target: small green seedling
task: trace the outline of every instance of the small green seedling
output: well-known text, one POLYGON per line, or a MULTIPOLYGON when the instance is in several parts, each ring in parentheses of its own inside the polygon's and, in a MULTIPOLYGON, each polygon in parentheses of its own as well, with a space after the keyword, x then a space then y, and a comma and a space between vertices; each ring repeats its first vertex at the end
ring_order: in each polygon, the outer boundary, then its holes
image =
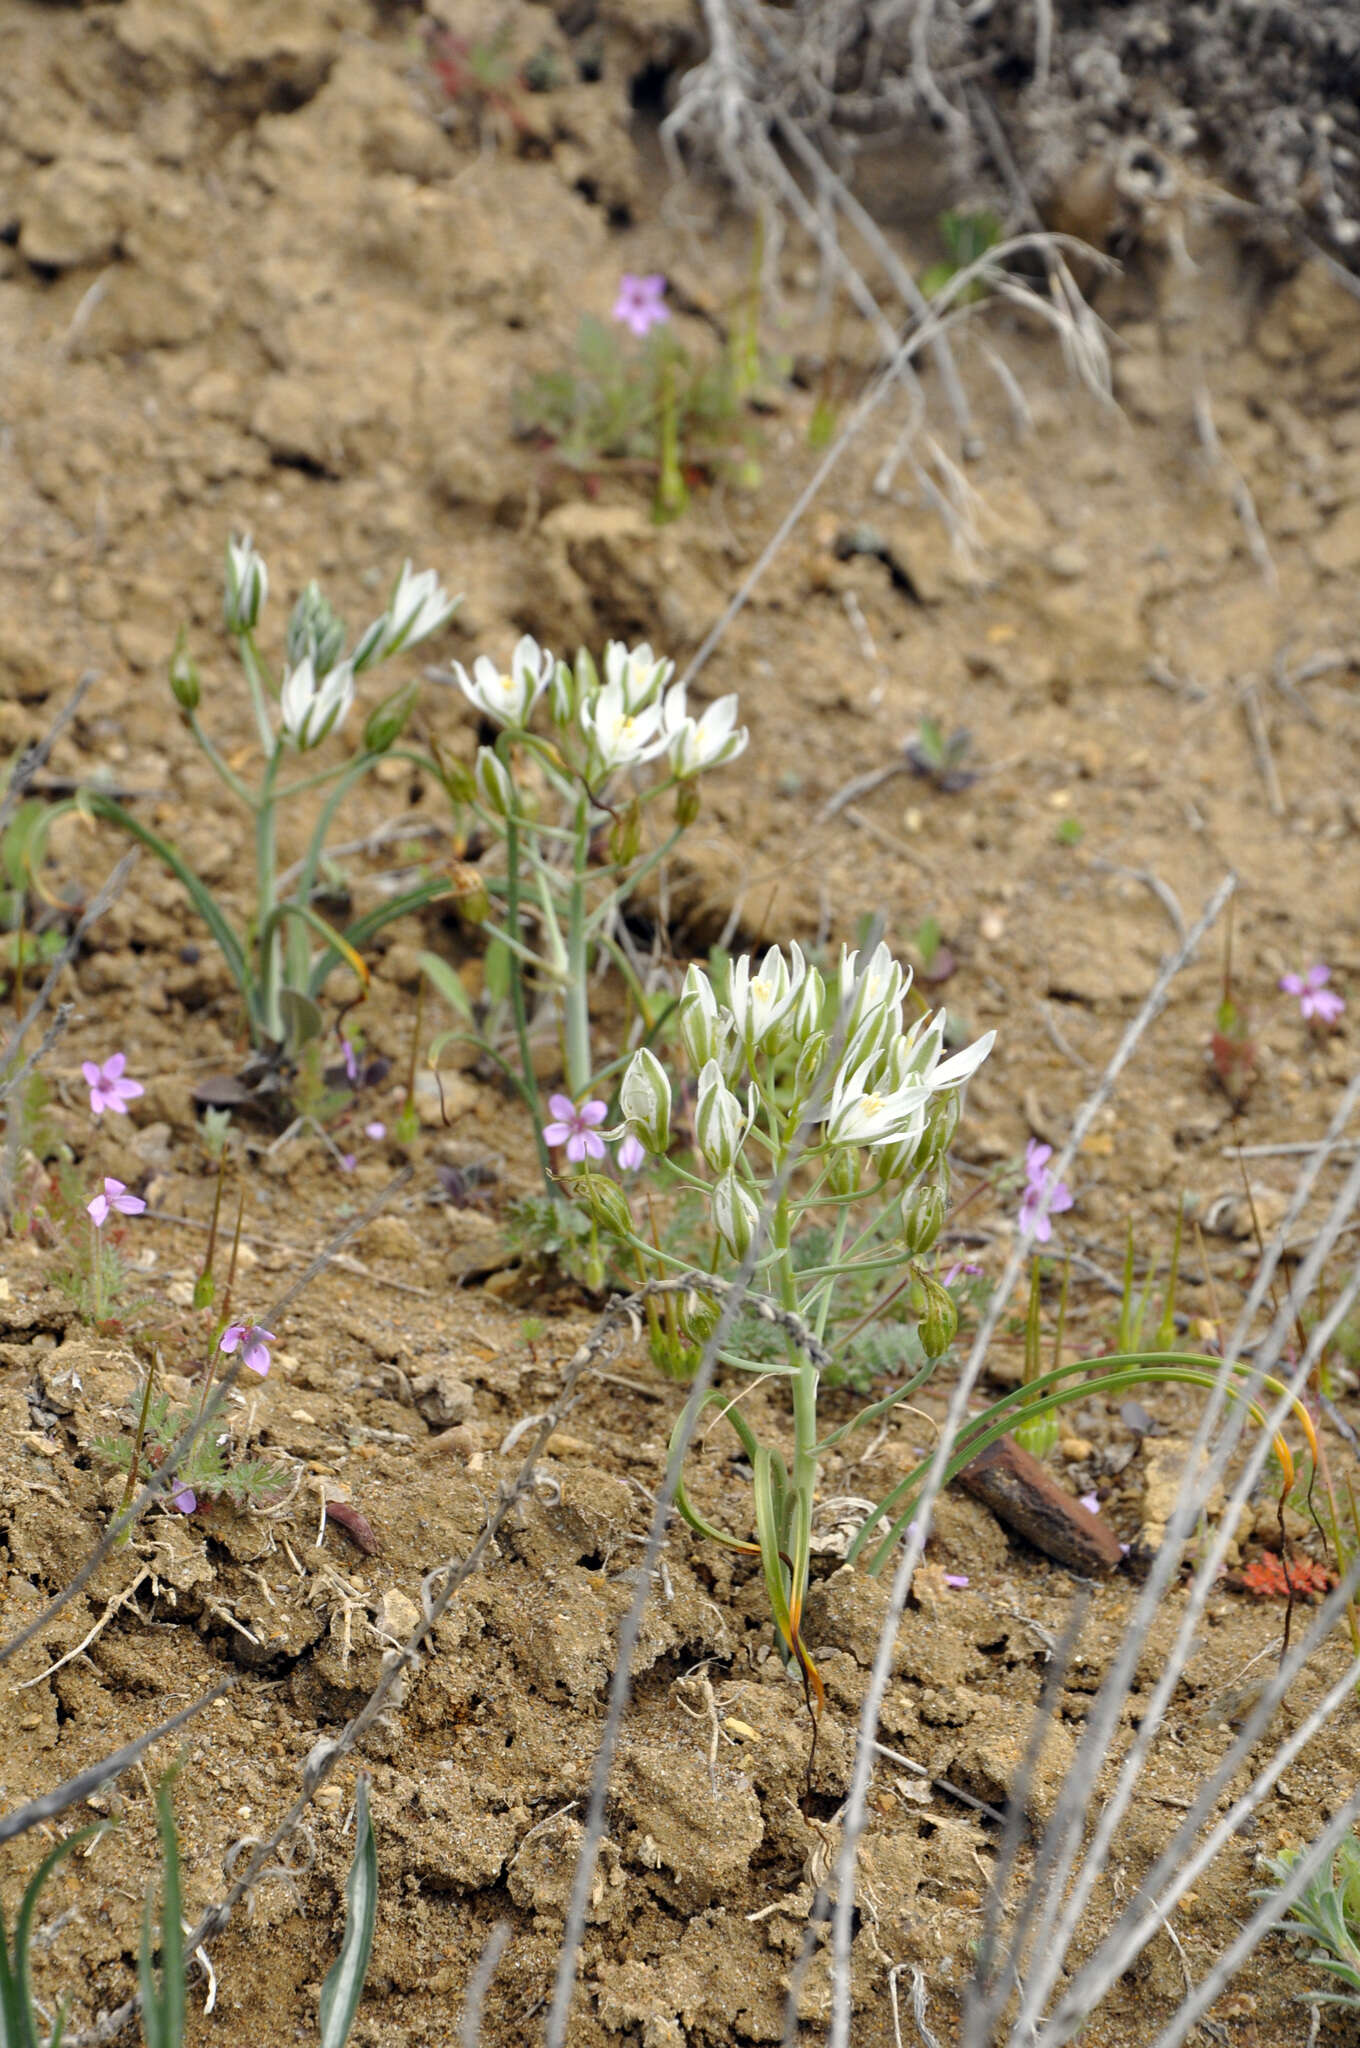
MULTIPOLYGON (((1288 1909, 1289 1918, 1281 1923, 1283 1931, 1300 1939, 1310 1938, 1317 1944, 1305 1960, 1338 1980, 1345 1989, 1308 1992, 1300 1995, 1309 2004, 1331 2004, 1353 2011, 1360 2011, 1360 1843, 1353 1832, 1343 1837, 1329 1863, 1308 1882, 1298 1899, 1288 1909)), ((1261 1859, 1277 1884, 1284 1884, 1305 1849, 1299 1848, 1261 1859)), ((1269 1898, 1268 1889, 1254 1895, 1269 1898)))

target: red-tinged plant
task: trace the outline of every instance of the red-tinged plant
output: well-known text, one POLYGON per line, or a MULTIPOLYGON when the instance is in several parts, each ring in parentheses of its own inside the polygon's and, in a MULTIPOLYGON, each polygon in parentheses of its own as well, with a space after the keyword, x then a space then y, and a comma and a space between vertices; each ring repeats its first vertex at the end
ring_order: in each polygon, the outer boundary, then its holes
POLYGON ((1274 1552, 1266 1550, 1260 1559, 1244 1569, 1241 1576, 1243 1589, 1260 1598, 1288 1598, 1291 1593, 1296 1597, 1309 1597, 1315 1594, 1324 1594, 1337 1583, 1336 1576, 1323 1565, 1308 1557, 1296 1557, 1283 1562, 1274 1552))

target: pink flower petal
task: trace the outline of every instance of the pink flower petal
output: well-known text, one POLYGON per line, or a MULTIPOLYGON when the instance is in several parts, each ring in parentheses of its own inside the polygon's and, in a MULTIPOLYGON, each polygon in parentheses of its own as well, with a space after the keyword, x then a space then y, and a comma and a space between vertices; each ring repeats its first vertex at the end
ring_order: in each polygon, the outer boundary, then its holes
POLYGON ((603 1121, 607 1113, 607 1106, 604 1102, 589 1098, 580 1108, 578 1114, 579 1122, 588 1127, 594 1127, 603 1121))

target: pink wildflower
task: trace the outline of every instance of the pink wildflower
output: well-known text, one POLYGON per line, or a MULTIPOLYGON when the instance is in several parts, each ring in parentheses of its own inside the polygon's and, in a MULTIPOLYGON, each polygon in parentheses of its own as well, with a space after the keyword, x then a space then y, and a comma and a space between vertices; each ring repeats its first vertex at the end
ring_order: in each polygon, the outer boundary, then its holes
POLYGON ((1027 1145, 1025 1159, 1026 1185, 1022 1194, 1018 1222, 1021 1235, 1042 1244, 1048 1242, 1052 1236, 1051 1215, 1068 1210, 1073 1207, 1073 1198, 1066 1184, 1057 1180, 1046 1164, 1052 1155, 1052 1147, 1031 1139, 1027 1145))
POLYGON ((186 1515, 194 1513, 198 1505, 196 1496, 192 1489, 183 1483, 177 1483, 170 1495, 170 1503, 179 1512, 186 1515))
POLYGON ((612 312, 614 320, 628 327, 636 337, 644 337, 652 325, 665 323, 671 316, 664 302, 666 280, 663 274, 636 275, 625 273, 621 276, 618 296, 612 312))
POLYGON ((948 1587, 955 1590, 963 1590, 968 1588, 970 1583, 968 1576, 963 1574, 955 1574, 945 1573, 944 1578, 944 1584, 948 1587))
POLYGON ((380 1120, 375 1120, 364 1126, 364 1134, 373 1141, 378 1141, 384 1138, 386 1134, 386 1124, 380 1120))
POLYGON ((145 1093, 142 1083, 124 1077, 125 1054, 115 1051, 101 1066, 89 1060, 82 1063, 82 1075, 90 1091, 90 1106, 92 1115, 99 1116, 106 1110, 116 1114, 127 1114, 127 1102, 145 1093))
POLYGON ((219 1342, 219 1350, 225 1354, 232 1354, 240 1347, 242 1354, 242 1362, 246 1369, 262 1377, 266 1376, 270 1368, 271 1360, 267 1346, 276 1340, 275 1335, 259 1326, 236 1322, 228 1325, 219 1342))
POLYGON ((1094 1489, 1079 1497, 1079 1504, 1089 1513, 1094 1515, 1099 1513, 1100 1503, 1098 1494, 1094 1489))
POLYGON ((639 1168, 645 1163, 646 1155, 645 1149, 636 1133, 628 1132, 619 1143, 616 1152, 617 1164, 622 1171, 633 1171, 639 1168))
POLYGON ((549 1146, 565 1145, 568 1162, 581 1164, 586 1158, 599 1159, 606 1155, 606 1145, 596 1128, 607 1115, 607 1104, 595 1099, 588 1099, 578 1107, 564 1094, 554 1094, 548 1099, 553 1120, 543 1127, 542 1136, 549 1146))
POLYGON ((1281 977, 1278 985, 1281 990, 1298 998, 1302 1019, 1311 1022, 1315 1020, 1329 1027, 1336 1023, 1345 1009, 1344 998, 1326 986, 1330 978, 1330 968, 1318 962, 1301 975, 1287 973, 1281 977))
POLYGON ((96 1228, 101 1228, 112 1211, 130 1216, 142 1213, 147 1206, 145 1201, 127 1192, 125 1184, 113 1177, 105 1177, 102 1189, 86 1207, 96 1228))

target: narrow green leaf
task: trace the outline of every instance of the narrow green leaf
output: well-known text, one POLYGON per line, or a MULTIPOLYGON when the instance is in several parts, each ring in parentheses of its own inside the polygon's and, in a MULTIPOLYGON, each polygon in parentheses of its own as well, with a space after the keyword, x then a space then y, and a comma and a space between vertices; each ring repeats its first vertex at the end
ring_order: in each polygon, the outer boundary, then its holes
POLYGON ((354 1856, 346 1886, 346 1927, 340 1954, 325 1980, 320 1998, 320 2048, 343 2048, 353 2024, 371 1954, 378 1900, 378 1861, 369 1812, 367 1775, 360 1773, 356 1797, 356 1835, 354 1856))
POLYGON ((428 951, 422 951, 418 956, 419 965, 436 991, 450 1007, 470 1024, 476 1024, 471 1002, 461 980, 449 962, 428 951))
POLYGON ((7 1983, 3 1984, 6 2033, 2 2048, 39 2048, 33 2017, 30 1963, 30 1952, 34 1920, 40 1894, 51 1871, 81 1844, 104 1831, 109 1824, 103 1821, 81 1829, 57 1844, 42 1861, 23 1894, 14 1934, 12 1973, 6 1968, 7 1983))
POLYGON ((249 1005, 252 993, 252 980, 240 940, 220 909, 211 892, 174 846, 153 831, 117 802, 95 791, 81 791, 83 804, 90 814, 117 825, 153 853, 181 882, 223 954, 233 978, 249 1005))

